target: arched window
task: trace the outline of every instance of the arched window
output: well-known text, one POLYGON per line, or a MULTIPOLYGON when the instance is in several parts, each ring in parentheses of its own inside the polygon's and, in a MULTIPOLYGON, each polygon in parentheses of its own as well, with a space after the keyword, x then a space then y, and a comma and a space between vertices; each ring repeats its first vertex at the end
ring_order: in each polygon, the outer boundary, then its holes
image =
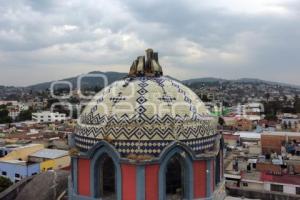
POLYGON ((110 157, 106 154, 105 154, 101 157, 100 162, 101 162, 100 165, 99 171, 100 170, 99 176, 100 184, 100 197, 104 200, 116 199, 116 175, 115 171, 116 171, 114 163, 111 157, 110 157))
POLYGON ((96 199, 109 200, 107 199, 122 200, 122 184, 121 186, 122 181, 121 170, 119 162, 119 155, 115 152, 117 152, 115 148, 106 142, 105 141, 101 141, 94 146, 88 153, 89 157, 91 158, 90 171, 90 185, 91 187, 90 192, 92 197, 96 199))
POLYGON ((184 166, 182 165, 182 161, 180 156, 178 155, 174 155, 168 162, 167 164, 165 176, 166 176, 165 181, 166 179, 166 199, 169 200, 178 200, 183 199, 184 195, 184 166))
POLYGON ((160 158, 159 181, 159 199, 164 200, 168 200, 166 199, 172 200, 193 199, 193 169, 192 158, 190 153, 188 149, 184 146, 180 146, 175 143, 170 146, 165 151, 160 158))

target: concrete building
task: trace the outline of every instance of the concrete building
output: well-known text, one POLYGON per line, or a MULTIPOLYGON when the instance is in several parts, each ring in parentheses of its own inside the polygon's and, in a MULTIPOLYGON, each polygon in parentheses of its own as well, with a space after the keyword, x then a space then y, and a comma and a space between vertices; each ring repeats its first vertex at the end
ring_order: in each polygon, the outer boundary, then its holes
MULTIPOLYGON (((275 152, 279 155, 280 155, 284 152, 282 151, 288 151, 288 146, 294 147, 295 153, 298 151, 300 152, 299 146, 300 142, 300 133, 296 132, 263 132, 261 135, 261 143, 262 153, 265 154, 269 154, 273 152, 275 152), (297 142, 294 144, 292 143, 297 142), (281 148, 284 147, 285 149, 281 148)), ((285 152, 285 153, 289 153, 287 152, 285 152)))
POLYGON ((236 132, 232 135, 239 136, 240 142, 241 145, 244 142, 252 142, 259 143, 261 139, 261 134, 256 132, 244 131, 240 131, 236 132))
POLYGON ((40 163, 41 169, 41 171, 43 171, 59 169, 65 168, 70 166, 70 157, 68 151, 53 149, 43 149, 29 155, 28 159, 31 163, 32 162, 40 163))
POLYGON ((64 113, 59 113, 57 112, 53 113, 49 111, 42 111, 44 112, 32 113, 32 120, 37 121, 35 122, 41 123, 45 122, 46 123, 57 122, 61 122, 67 120, 66 114, 64 113))
POLYGON ((225 133, 223 134, 224 142, 229 148, 233 148, 239 145, 240 143, 240 139, 239 135, 235 135, 231 133, 225 133))
POLYGON ((24 146, 20 145, 7 145, 3 147, 1 147, 0 152, 2 156, 5 156, 1 158, 0 157, 0 161, 14 160, 18 160, 27 161, 29 155, 38 151, 42 149, 44 149, 44 145, 40 144, 29 144, 24 146))
POLYGON ((242 174, 241 183, 241 188, 245 189, 260 190, 258 191, 276 192, 294 195, 297 195, 299 199, 300 197, 300 178, 296 176, 286 175, 281 176, 271 175, 264 172, 253 172, 249 173, 244 173, 242 174))
POLYGON ((264 109, 262 104, 258 103, 247 103, 249 104, 242 105, 238 105, 236 109, 236 116, 238 117, 247 119, 253 121, 258 121, 264 118, 263 111, 264 113, 264 109))
POLYGON ((299 115, 296 115, 288 113, 285 113, 281 115, 280 114, 279 118, 281 122, 282 127, 286 129, 293 129, 298 128, 299 123, 300 125, 300 120, 298 116, 299 115))
POLYGON ((0 103, 0 105, 18 105, 18 101, 9 101, 1 100, 0 103))
POLYGON ((0 161, 0 176, 3 176, 9 178, 13 183, 17 182, 26 177, 34 175, 40 172, 40 164, 38 163, 32 163, 24 161, 16 160, 6 160, 4 161, 0 161))
POLYGON ((6 105, 7 107, 8 112, 9 110, 8 116, 12 118, 14 120, 18 117, 21 111, 24 111, 29 109, 29 107, 26 103, 15 101, 0 101, 0 105, 6 105))
POLYGON ((28 104, 23 102, 19 102, 18 105, 20 111, 25 111, 29 109, 29 105, 28 104))
POLYGON ((23 178, 36 174, 40 172, 40 164, 38 163, 28 162, 28 156, 32 153, 40 150, 44 148, 44 146, 40 144, 30 144, 25 146, 17 145, 8 145, 2 148, 1 150, 4 157, 0 158, 0 176, 3 176, 8 178, 13 182, 17 182, 23 178))
POLYGON ((19 116, 20 112, 20 110, 16 108, 9 108, 8 111, 9 111, 8 116, 12 118, 14 120, 19 116))
POLYGON ((28 144, 30 145, 23 146, 11 145, 10 148, 2 148, 2 151, 6 153, 4 157, 0 158, 0 176, 8 177, 11 181, 16 182, 24 178, 44 171, 69 168, 70 164, 70 157, 67 151, 60 150, 54 149, 44 149, 44 146, 40 144, 28 144))

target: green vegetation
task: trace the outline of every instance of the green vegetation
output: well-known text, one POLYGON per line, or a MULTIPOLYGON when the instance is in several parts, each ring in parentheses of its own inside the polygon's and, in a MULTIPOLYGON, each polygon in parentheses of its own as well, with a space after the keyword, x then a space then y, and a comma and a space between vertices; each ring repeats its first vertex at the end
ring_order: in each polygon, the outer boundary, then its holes
POLYGON ((11 179, 5 178, 7 177, 0 176, 0 192, 4 191, 6 189, 13 184, 10 180, 11 179))
POLYGON ((284 113, 292 113, 297 114, 295 113, 300 113, 300 99, 297 94, 294 99, 294 103, 288 102, 286 98, 282 101, 276 100, 263 102, 265 111, 266 119, 269 120, 276 120, 276 114, 281 112, 284 113))
POLYGON ((300 113, 300 99, 298 95, 296 95, 295 98, 294 105, 294 109, 296 113, 300 113))
POLYGON ((31 120, 32 118, 32 113, 33 111, 31 107, 30 109, 26 110, 20 112, 19 116, 17 117, 17 121, 22 121, 31 120))
POLYGON ((226 123, 225 122, 223 118, 221 117, 219 117, 218 120, 218 124, 222 126, 226 123))
POLYGON ((7 109, 7 106, 5 105, 1 105, 0 108, 0 123, 11 123, 12 121, 11 117, 8 116, 9 112, 7 109))

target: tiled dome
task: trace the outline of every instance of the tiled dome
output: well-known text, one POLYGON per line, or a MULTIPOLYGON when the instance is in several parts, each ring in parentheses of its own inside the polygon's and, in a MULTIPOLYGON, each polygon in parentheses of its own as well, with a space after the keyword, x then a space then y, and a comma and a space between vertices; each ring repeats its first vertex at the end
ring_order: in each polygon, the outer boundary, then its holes
MULTIPOLYGON (((194 92, 179 82, 163 76, 161 72, 153 76, 143 74, 139 76, 132 75, 122 80, 117 81, 105 88, 94 97, 81 114, 78 127, 75 136, 76 145, 83 151, 89 149, 100 140, 109 140, 121 154, 144 154, 159 155, 163 148, 173 141, 181 141, 189 146, 197 153, 212 148, 216 137, 215 120, 209 113, 204 104, 194 92)), ((130 72, 134 71, 134 65, 130 72)), ((140 65, 137 61, 136 66, 140 65)))

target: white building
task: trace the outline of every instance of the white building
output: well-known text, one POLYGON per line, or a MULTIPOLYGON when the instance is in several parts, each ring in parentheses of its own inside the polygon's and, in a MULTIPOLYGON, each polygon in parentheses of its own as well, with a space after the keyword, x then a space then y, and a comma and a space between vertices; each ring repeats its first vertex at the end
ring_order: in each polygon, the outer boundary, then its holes
POLYGON ((284 114, 278 116, 278 117, 281 121, 281 124, 287 126, 287 128, 297 128, 298 124, 300 123, 300 119, 299 119, 298 115, 288 113, 284 113, 284 114))
POLYGON ((25 103, 20 102, 16 101, 0 101, 0 105, 6 105, 9 112, 8 116, 12 118, 14 120, 18 117, 21 111, 25 111, 29 109, 29 106, 25 103))
POLYGON ((55 112, 55 113, 48 111, 42 111, 44 112, 32 113, 32 120, 33 120, 39 123, 46 122, 61 122, 66 120, 67 119, 66 114, 62 113, 55 112))
POLYGON ((253 172, 249 173, 243 173, 243 177, 241 179, 241 187, 245 189, 250 189, 260 191, 277 192, 286 194, 297 195, 297 197, 300 197, 300 184, 299 179, 297 176, 293 175, 284 175, 280 176, 270 175, 262 175, 261 172, 253 172))
POLYGON ((264 113, 264 108, 262 104, 258 103, 247 103, 249 104, 242 105, 238 105, 236 109, 236 113, 237 117, 244 118, 253 121, 258 121, 264 118, 263 111, 264 113))
POLYGON ((17 105, 18 103, 18 101, 5 101, 1 100, 0 103, 0 105, 17 105))
POLYGON ((19 109, 15 108, 10 108, 9 111, 8 116, 12 118, 14 120, 18 117, 20 113, 19 109))
POLYGON ((19 102, 18 105, 20 111, 24 111, 29 110, 29 105, 25 103, 19 102))

